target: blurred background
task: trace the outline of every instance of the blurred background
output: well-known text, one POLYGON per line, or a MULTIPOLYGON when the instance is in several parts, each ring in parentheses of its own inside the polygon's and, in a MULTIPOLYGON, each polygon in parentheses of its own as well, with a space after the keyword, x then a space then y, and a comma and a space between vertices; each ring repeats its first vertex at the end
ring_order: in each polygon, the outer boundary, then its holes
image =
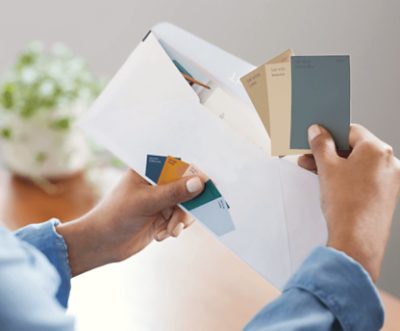
MULTIPOLYGON (((123 166, 100 148, 85 140, 75 128, 75 121, 123 62, 152 25, 162 21, 168 21, 182 27, 255 65, 259 65, 287 48, 292 48, 298 55, 321 54, 351 54, 351 85, 352 121, 361 123, 394 147, 395 153, 400 153, 399 107, 400 45, 398 38, 400 27, 400 2, 393 0, 374 1, 370 0, 292 0, 253 0, 247 1, 217 0, 190 1, 186 0, 108 1, 83 0, 57 1, 45 0, 29 1, 15 0, 3 5, 0 14, 0 72, 1 78, 0 137, 3 147, 0 157, 10 170, 0 170, 0 217, 11 228, 53 216, 68 220, 87 211, 118 177, 123 166), (23 176, 12 176, 9 171, 23 176), (23 103, 29 99, 29 105, 23 103)), ((379 286, 400 298, 400 212, 398 208, 379 286)))

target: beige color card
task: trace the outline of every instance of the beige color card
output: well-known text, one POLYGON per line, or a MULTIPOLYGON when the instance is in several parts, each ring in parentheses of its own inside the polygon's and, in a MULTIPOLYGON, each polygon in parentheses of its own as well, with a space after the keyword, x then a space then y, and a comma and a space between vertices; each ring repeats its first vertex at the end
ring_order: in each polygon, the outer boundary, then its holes
POLYGON ((199 177, 205 182, 209 181, 209 177, 205 174, 198 168, 195 165, 191 164, 189 166, 184 173, 182 177, 194 176, 198 176, 199 177))
POLYGON ((266 80, 268 88, 267 90, 269 107, 271 150, 272 156, 281 156, 293 154, 302 154, 311 152, 308 150, 290 149, 291 112, 291 64, 290 61, 283 63, 266 64, 265 68, 266 80))
POLYGON ((268 102, 267 89, 267 85, 265 71, 265 65, 272 63, 277 63, 290 61, 290 56, 294 55, 291 49, 289 49, 277 56, 267 62, 241 78, 241 81, 245 88, 260 118, 269 135, 271 136, 270 131, 269 107, 268 102))

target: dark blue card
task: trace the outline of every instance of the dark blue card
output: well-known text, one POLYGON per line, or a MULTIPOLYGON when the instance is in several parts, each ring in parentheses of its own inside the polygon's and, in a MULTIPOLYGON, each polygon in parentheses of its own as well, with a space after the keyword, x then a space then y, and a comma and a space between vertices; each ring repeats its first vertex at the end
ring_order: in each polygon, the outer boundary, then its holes
POLYGON ((165 162, 166 161, 166 157, 165 156, 151 155, 147 155, 145 175, 156 183, 157 183, 158 180, 165 162))

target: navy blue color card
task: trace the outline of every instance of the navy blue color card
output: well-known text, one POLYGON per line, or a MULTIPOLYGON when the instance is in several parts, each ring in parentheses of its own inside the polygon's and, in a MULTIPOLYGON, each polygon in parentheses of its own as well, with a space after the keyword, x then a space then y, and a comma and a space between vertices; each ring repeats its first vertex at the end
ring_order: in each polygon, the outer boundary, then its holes
POLYGON ((348 141, 350 121, 350 63, 349 56, 291 56, 292 95, 291 118, 291 134, 290 147, 294 149, 308 149, 307 128, 313 124, 319 124, 328 129, 333 136, 339 150, 349 150, 349 145, 348 141))
POLYGON ((166 161, 166 157, 165 156, 151 155, 147 155, 145 175, 156 183, 157 183, 158 180, 165 162, 166 161))

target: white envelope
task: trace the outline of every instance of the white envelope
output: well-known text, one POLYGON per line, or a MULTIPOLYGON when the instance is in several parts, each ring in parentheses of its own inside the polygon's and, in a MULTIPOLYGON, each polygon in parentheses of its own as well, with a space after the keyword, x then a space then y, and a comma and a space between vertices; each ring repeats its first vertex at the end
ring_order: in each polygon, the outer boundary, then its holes
MULTIPOLYGON (((146 157, 150 154, 179 156, 187 162, 195 164, 212 179, 228 203, 235 230, 221 236, 216 236, 219 240, 275 286, 280 289, 312 248, 326 241, 326 225, 320 210, 317 177, 284 160, 269 157, 269 139, 241 83, 239 78, 254 69, 252 65, 168 23, 163 23, 154 27, 139 44, 93 105, 81 124, 87 133, 145 178, 146 157), (211 92, 205 90, 198 95, 182 76, 171 60, 176 60, 197 79, 213 86, 211 92), (208 92, 211 96, 202 98, 208 92)), ((213 226, 204 222, 211 231, 213 226)))

